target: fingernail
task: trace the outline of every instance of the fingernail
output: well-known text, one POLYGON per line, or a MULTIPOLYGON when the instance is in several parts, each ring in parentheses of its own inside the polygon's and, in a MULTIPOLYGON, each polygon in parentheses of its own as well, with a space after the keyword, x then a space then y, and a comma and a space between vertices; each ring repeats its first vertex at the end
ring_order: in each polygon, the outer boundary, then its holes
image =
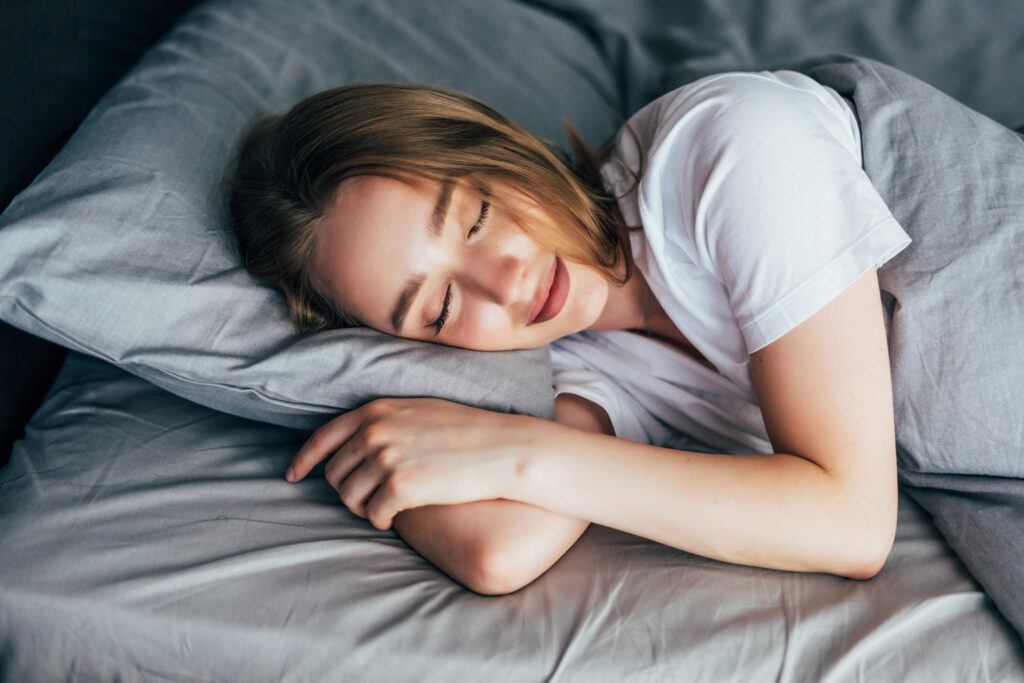
POLYGON ((295 473, 293 468, 289 467, 286 472, 285 477, 288 482, 295 482, 295 473))

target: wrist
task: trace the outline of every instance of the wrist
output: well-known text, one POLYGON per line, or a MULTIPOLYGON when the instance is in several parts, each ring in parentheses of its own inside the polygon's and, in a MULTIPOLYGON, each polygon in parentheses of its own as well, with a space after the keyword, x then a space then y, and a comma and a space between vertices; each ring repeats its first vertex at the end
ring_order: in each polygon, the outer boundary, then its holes
POLYGON ((584 432, 562 424, 538 418, 527 418, 529 422, 521 426, 520 437, 515 441, 519 444, 514 459, 514 466, 504 485, 507 498, 550 509, 558 502, 551 497, 557 494, 561 477, 558 473, 560 463, 575 450, 586 447, 576 441, 589 435, 584 432))
POLYGON ((512 427, 514 431, 510 434, 507 442, 511 448, 511 455, 508 468, 500 484, 502 498, 532 503, 534 496, 530 494, 532 485, 539 477, 538 471, 544 459, 546 442, 551 440, 549 428, 555 424, 545 419, 519 415, 519 421, 512 427))

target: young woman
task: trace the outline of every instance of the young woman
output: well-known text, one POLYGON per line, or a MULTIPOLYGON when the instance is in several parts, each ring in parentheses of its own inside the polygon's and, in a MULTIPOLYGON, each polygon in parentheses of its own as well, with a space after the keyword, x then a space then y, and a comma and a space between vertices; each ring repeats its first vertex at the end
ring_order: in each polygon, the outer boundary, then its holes
POLYGON ((910 242, 861 169, 859 130, 850 103, 830 89, 793 71, 712 75, 669 93, 638 112, 619 135, 607 162, 569 131, 575 162, 480 102, 455 92, 403 84, 360 84, 323 92, 256 126, 242 146, 231 194, 233 226, 245 264, 256 278, 281 288, 295 322, 303 329, 359 324, 404 337, 483 351, 551 346, 556 382, 555 421, 495 413, 436 399, 383 399, 342 415, 317 430, 295 456, 286 478, 298 482, 320 461, 345 506, 381 530, 391 527, 434 564, 473 590, 490 595, 517 590, 551 567, 592 521, 718 560, 781 569, 870 578, 882 568, 893 542, 897 507, 896 457, 889 358, 876 269, 910 242), (711 447, 665 448, 677 429, 711 447))

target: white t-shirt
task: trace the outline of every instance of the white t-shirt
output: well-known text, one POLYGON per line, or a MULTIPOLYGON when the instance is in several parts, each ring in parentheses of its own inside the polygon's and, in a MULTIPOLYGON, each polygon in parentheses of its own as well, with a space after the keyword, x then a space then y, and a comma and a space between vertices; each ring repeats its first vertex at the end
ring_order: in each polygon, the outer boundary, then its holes
POLYGON ((640 185, 624 197, 633 180, 612 161, 601 168, 608 188, 616 194, 626 224, 643 227, 630 235, 634 259, 661 306, 696 349, 715 366, 717 373, 663 342, 626 331, 578 333, 551 344, 556 393, 574 393, 602 405, 621 438, 679 448, 702 448, 683 434, 698 438, 707 449, 725 452, 772 452, 749 373, 749 355, 774 341, 812 315, 870 269, 879 267, 911 242, 862 169, 860 131, 851 106, 835 91, 793 71, 716 74, 680 87, 644 107, 628 121, 639 137, 639 148, 625 127, 616 138, 616 153, 633 171, 642 171, 640 185))

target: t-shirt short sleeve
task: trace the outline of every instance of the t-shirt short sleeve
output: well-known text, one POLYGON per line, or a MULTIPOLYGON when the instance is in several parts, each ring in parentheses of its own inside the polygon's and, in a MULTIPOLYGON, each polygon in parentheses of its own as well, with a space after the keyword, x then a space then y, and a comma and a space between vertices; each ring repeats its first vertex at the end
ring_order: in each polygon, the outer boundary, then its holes
POLYGON ((551 347, 552 368, 556 401, 558 395, 565 393, 577 395, 598 405, 607 413, 616 437, 642 443, 655 443, 658 439, 651 432, 659 427, 653 415, 639 402, 629 394, 621 383, 617 383, 602 368, 614 367, 593 358, 595 354, 601 353, 601 349, 594 347, 586 348, 584 353, 580 353, 581 341, 565 338, 551 347))
POLYGON ((652 383, 650 376, 655 370, 643 355, 635 352, 632 343, 621 343, 637 336, 627 332, 581 332, 557 340, 549 346, 556 397, 564 393, 577 395, 598 405, 605 411, 612 425, 615 436, 636 442, 663 445, 670 441, 675 430, 666 420, 658 418, 658 406, 664 398, 650 391, 652 383))
POLYGON ((837 95, 796 72, 725 73, 703 79, 666 96, 657 108, 659 121, 640 186, 640 214, 653 247, 661 252, 669 273, 674 267, 695 268, 721 281, 749 354, 767 345, 812 315, 870 269, 879 267, 911 242, 863 171, 855 122, 837 95))
POLYGON ((694 358, 657 339, 627 331, 583 331, 558 339, 550 346, 555 394, 575 394, 593 402, 605 410, 618 437, 638 442, 688 450, 703 450, 707 452, 758 453, 772 452, 760 410, 743 389, 694 358))

